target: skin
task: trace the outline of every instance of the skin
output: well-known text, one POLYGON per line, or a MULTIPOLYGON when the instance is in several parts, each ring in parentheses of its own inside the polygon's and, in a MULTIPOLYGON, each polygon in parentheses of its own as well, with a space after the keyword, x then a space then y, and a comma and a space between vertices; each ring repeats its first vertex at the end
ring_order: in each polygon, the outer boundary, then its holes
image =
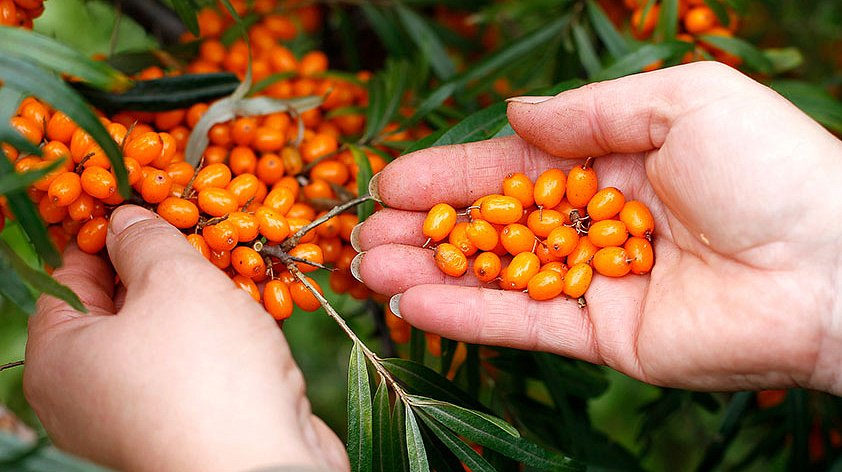
POLYGON ((55 279, 75 290, 90 312, 83 315, 57 299, 42 296, 29 328, 24 382, 25 394, 57 446, 118 470, 195 470, 212 471, 253 470, 267 466, 298 465, 330 470, 349 470, 348 460, 341 442, 329 428, 311 413, 302 376, 277 325, 257 303, 189 245, 181 232, 143 208, 124 206, 112 213, 107 240, 108 253, 122 285, 115 287, 115 271, 105 259, 84 253, 72 245, 65 254, 64 266, 54 272, 55 279))
POLYGON ((510 100, 507 117, 518 136, 420 151, 398 158, 384 169, 371 190, 390 208, 371 216, 356 233, 355 244, 363 251, 358 272, 371 289, 387 295, 402 294, 398 302, 401 316, 419 328, 461 341, 551 352, 604 364, 648 383, 699 390, 732 390, 801 386, 842 394, 839 366, 842 359, 842 237, 838 217, 842 212, 842 143, 777 93, 718 63, 698 63, 581 87, 552 97, 522 97, 510 100), (451 278, 439 273, 417 230, 426 210, 441 201, 463 209, 480 196, 498 192, 507 173, 524 172, 533 180, 547 168, 558 167, 566 171, 593 155, 601 187, 614 186, 623 190, 627 198, 644 201, 656 217, 655 266, 650 275, 610 279, 596 274, 587 295, 588 308, 580 309, 575 300, 531 301, 526 294, 481 287, 473 277, 451 278))

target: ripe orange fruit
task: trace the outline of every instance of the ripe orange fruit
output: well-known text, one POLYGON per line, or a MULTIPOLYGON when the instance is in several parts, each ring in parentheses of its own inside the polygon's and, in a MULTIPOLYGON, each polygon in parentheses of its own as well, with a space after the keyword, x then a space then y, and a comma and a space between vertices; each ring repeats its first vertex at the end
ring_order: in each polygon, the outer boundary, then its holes
POLYGON ((456 210, 451 206, 444 203, 439 203, 431 208, 428 213, 423 224, 422 232, 426 237, 435 242, 440 241, 447 237, 456 225, 456 210))
POLYGON ((529 280, 540 271, 540 262, 538 256, 530 252, 524 252, 516 255, 505 269, 501 271, 500 278, 500 285, 503 289, 512 290, 522 290, 526 288, 529 280))
POLYGON ((487 221, 494 224, 501 224, 505 225, 518 222, 523 217, 523 207, 520 201, 514 197, 498 195, 491 195, 484 198, 480 205, 480 209, 481 217, 487 221))
POLYGON ((252 248, 243 246, 238 246, 231 251, 231 264, 236 272, 239 274, 252 279, 262 276, 266 271, 266 265, 261 255, 252 248))
POLYGON ((436 264, 442 272, 450 276, 457 277, 462 276, 467 270, 468 265, 466 256, 459 248, 449 243, 441 243, 436 247, 434 257, 436 264))
POLYGON ((530 212, 527 221, 527 226, 536 234, 534 235, 540 238, 547 238, 550 233, 556 228, 560 226, 564 223, 564 217, 559 211, 548 209, 539 209, 530 212))
POLYGON ((525 208, 534 205, 534 186, 531 180, 523 173, 514 173, 507 175, 503 182, 503 195, 514 197, 521 201, 522 206, 525 208))
POLYGON ((590 217, 592 221, 600 221, 615 217, 620 211, 625 203, 625 198, 623 194, 619 189, 612 187, 607 187, 597 192, 587 204, 587 213, 590 217))
POLYGON ((586 263, 580 263, 571 266, 564 276, 564 282, 563 293, 572 298, 578 298, 584 295, 590 285, 593 275, 593 269, 586 263))
MULTIPOLYGON (((300 281, 296 281, 290 285, 290 292, 293 300, 296 306, 305 311, 310 312, 314 311, 320 308, 321 304, 314 294, 300 281)), ((320 294, 323 293, 321 288, 315 280, 305 276, 305 278, 320 294)))
POLYGON ((625 203, 619 214, 620 220, 625 224, 629 233, 633 236, 637 237, 650 238, 655 226, 654 219, 646 205, 639 201, 633 200, 625 203))
POLYGON ((474 260, 472 269, 474 274, 479 281, 486 283, 491 281, 498 277, 501 270, 501 260, 496 254, 489 252, 481 252, 474 260))
POLYGON ((610 219, 596 222, 590 225, 588 232, 588 238, 596 247, 621 246, 625 242, 628 237, 628 233, 625 225, 622 221, 610 219))
POLYGON ((559 169, 549 169, 541 174, 536 180, 534 187, 534 198, 535 204, 540 208, 545 208, 550 209, 556 207, 561 201, 565 194, 566 188, 566 178, 564 172, 559 169))
POLYGON ((556 271, 552 270, 541 270, 528 281, 527 288, 528 294, 532 299, 542 301, 554 298, 562 293, 564 286, 563 276, 556 271))
POLYGON ((647 239, 633 236, 628 239, 623 246, 629 259, 631 259, 630 268, 631 272, 635 274, 644 274, 650 272, 654 264, 654 251, 651 244, 647 239))
POLYGON ((64 172, 58 176, 51 182, 47 191, 50 198, 53 204, 61 207, 70 205, 73 202, 82 194, 81 180, 79 175, 74 172, 64 172))
POLYGON ((593 266, 596 271, 602 275, 613 277, 621 277, 629 273, 631 268, 629 256, 622 247, 605 247, 596 252, 593 258, 593 266))
POLYGON ((263 302, 266 310, 275 320, 283 320, 289 318, 292 314, 294 307, 292 295, 289 286, 285 283, 279 280, 271 280, 265 284, 263 292, 263 302))
POLYGON ((107 170, 100 167, 88 167, 82 172, 80 181, 82 188, 88 194, 96 198, 102 199, 106 199, 114 194, 117 189, 116 177, 107 170))
POLYGON ((703 34, 718 24, 718 21, 715 13, 707 5, 699 5, 688 10, 683 19, 684 25, 688 33, 696 35, 703 34))
POLYGON ((498 245, 499 237, 496 229, 491 224, 484 220, 476 219, 469 223, 466 229, 467 236, 470 240, 479 250, 486 251, 491 251, 498 245))
POLYGON ((585 208, 598 189, 597 175, 592 167, 583 165, 574 167, 569 173, 567 177, 567 199, 570 205, 575 208, 585 208))
POLYGON ((104 248, 106 243, 107 229, 108 221, 103 217, 96 217, 83 224, 76 236, 76 241, 79 248, 83 251, 90 254, 94 254, 100 251, 104 248))
MULTIPOLYGON (((324 256, 321 247, 316 244, 310 243, 300 243, 290 250, 288 254, 293 257, 319 264, 324 264, 324 256)), ((296 264, 301 272, 306 273, 314 271, 318 269, 317 267, 304 263, 296 263, 296 264)))
POLYGON ((203 212, 213 217, 222 217, 238 210, 237 198, 232 193, 225 189, 221 188, 214 188, 212 187, 201 190, 198 195, 198 206, 203 212))
POLYGON ((182 229, 191 228, 197 224, 199 219, 199 210, 191 201, 175 197, 167 197, 157 205, 157 213, 168 222, 177 228, 182 229))
POLYGON ((578 244, 580 238, 577 231, 573 228, 568 226, 559 226, 548 235, 546 243, 550 253, 557 257, 566 257, 574 251, 578 244))
POLYGON ((202 235, 207 243, 208 247, 212 250, 219 251, 230 251, 235 247, 238 241, 238 237, 237 230, 231 222, 225 220, 218 223, 202 227, 202 235))
POLYGON ((478 249, 470 239, 467 234, 467 228, 470 223, 462 222, 455 225, 448 238, 448 242, 461 250, 466 257, 470 257, 476 253, 478 249))
POLYGON ((503 246, 510 254, 515 255, 525 252, 532 252, 535 247, 537 240, 534 233, 527 227, 518 223, 514 223, 504 227, 500 234, 500 241, 503 246))

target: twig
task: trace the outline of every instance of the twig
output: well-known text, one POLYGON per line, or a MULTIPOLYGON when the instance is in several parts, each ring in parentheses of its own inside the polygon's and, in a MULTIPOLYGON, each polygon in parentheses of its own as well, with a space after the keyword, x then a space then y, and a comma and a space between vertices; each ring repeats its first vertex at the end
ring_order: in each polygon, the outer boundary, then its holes
POLYGON ((305 264, 332 272, 337 269, 335 269, 316 262, 290 255, 284 251, 278 246, 261 245, 259 252, 264 255, 272 256, 280 260, 284 264, 291 262, 289 261, 305 264))
POLYGON ((374 198, 369 195, 365 195, 336 206, 327 213, 300 229, 281 244, 280 247, 285 253, 297 245, 303 236, 310 231, 325 222, 351 208, 374 198))
POLYGON ((1 365, 0 366, 0 371, 3 371, 12 368, 22 366, 24 365, 24 360, 21 360, 17 361, 1 365))

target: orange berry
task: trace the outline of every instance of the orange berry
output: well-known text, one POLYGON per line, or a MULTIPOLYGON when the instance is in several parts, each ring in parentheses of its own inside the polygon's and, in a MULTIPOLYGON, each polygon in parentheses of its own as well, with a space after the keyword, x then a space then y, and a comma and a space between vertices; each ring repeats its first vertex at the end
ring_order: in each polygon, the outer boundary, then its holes
POLYGON ((472 269, 474 274, 479 281, 486 283, 496 279, 499 275, 502 267, 500 257, 491 252, 481 252, 474 260, 472 269))
POLYGON ((286 215, 287 213, 295 202, 295 197, 289 189, 285 187, 276 187, 267 194, 263 201, 263 205, 272 209, 282 215, 286 215))
POLYGON ((259 236, 259 223, 257 217, 254 215, 240 211, 236 211, 229 214, 227 221, 231 222, 237 230, 238 238, 238 242, 251 242, 259 236))
MULTIPOLYGON (((291 217, 290 218, 288 214, 286 218, 290 228, 290 234, 293 235, 298 231, 310 224, 313 221, 311 220, 299 218, 291 217)), ((302 236, 302 238, 298 241, 301 243, 310 243, 316 241, 316 231, 310 230, 302 236)))
MULTIPOLYGON (((288 252, 290 256, 305 260, 319 264, 324 264, 324 259, 322 250, 318 245, 310 243, 303 243, 297 245, 288 252)), ((318 269, 318 267, 303 263, 296 263, 296 264, 301 272, 306 273, 314 271, 318 269)))
POLYGON ((44 123, 38 123, 29 118, 22 116, 16 116, 10 119, 11 126, 19 133, 31 143, 34 145, 40 145, 44 137, 44 123))
POLYGON ((621 246, 625 242, 628 237, 628 232, 625 225, 622 221, 610 219, 595 222, 590 225, 588 232, 588 238, 596 247, 621 246))
POLYGON ((69 117, 60 111, 56 111, 47 123, 46 132, 48 139, 58 141, 65 144, 69 144, 74 133, 78 127, 69 117))
POLYGON ((524 208, 534 205, 534 186, 531 180, 523 173, 514 173, 508 175, 503 181, 503 195, 510 196, 518 199, 524 208))
POLYGON ((252 149, 244 146, 237 146, 230 151, 228 164, 231 170, 234 175, 240 175, 246 173, 256 173, 258 160, 252 149))
POLYGON ((208 137, 211 144, 223 147, 229 147, 232 142, 230 131, 230 127, 224 123, 217 123, 212 126, 208 133, 208 137))
MULTIPOLYGON (((287 212, 285 216, 289 218, 296 218, 303 219, 311 221, 315 219, 315 210, 309 205, 305 203, 301 202, 295 202, 290 208, 287 212)), ((336 216, 338 222, 342 219, 336 216)), ((340 233, 342 229, 340 224, 340 233)))
POLYGON ((537 240, 534 233, 527 227, 521 224, 513 223, 504 227, 499 236, 501 244, 510 254, 515 255, 525 252, 532 252, 535 247, 537 240))
POLYGON ((328 67, 328 59, 325 53, 317 50, 315 50, 307 53, 303 56, 299 64, 298 71, 303 76, 311 76, 326 71, 328 67))
POLYGON ((100 167, 88 167, 82 172, 80 181, 83 190, 90 195, 96 198, 105 199, 116 193, 117 187, 116 177, 108 171, 100 167))
POLYGON ((42 156, 45 161, 53 161, 63 159, 64 163, 63 168, 67 170, 73 170, 74 168, 72 157, 69 148, 62 142, 53 140, 45 144, 42 148, 42 156))
POLYGON ((592 263, 594 268, 599 274, 611 277, 621 277, 628 274, 631 268, 629 256, 623 247, 604 247, 595 253, 592 263))
POLYGON ((560 203, 564 196, 566 188, 566 178, 564 172, 559 169, 549 169, 541 174, 535 181, 534 190, 534 200, 536 205, 540 208, 546 208, 550 209, 555 207, 560 203))
POLYGON ((535 254, 537 255, 542 266, 550 262, 560 261, 562 258, 556 256, 551 253, 545 241, 543 241, 536 245, 535 250, 535 254))
POLYGON ((501 271, 500 278, 500 284, 501 288, 509 290, 522 290, 526 288, 529 280, 539 272, 541 264, 538 256, 530 252, 523 252, 516 255, 505 269, 501 271))
POLYGON ((200 169, 193 182, 193 188, 199 192, 207 188, 225 188, 231 180, 231 171, 229 167, 222 163, 212 163, 200 169))
MULTIPOLYGON (((340 222, 338 218, 334 216, 323 223, 316 228, 316 232, 320 237, 327 238, 331 238, 335 237, 339 234, 340 230, 340 222)), ((316 215, 320 218, 325 215, 328 211, 324 211, 316 215)))
POLYGON ((231 251, 226 250, 222 251, 210 250, 210 260, 214 265, 220 269, 225 270, 230 266, 231 262, 231 251))
POLYGON ((345 213, 338 216, 340 224, 340 230, 339 234, 340 238, 347 242, 350 242, 350 236, 353 229, 359 222, 358 216, 354 214, 349 214, 345 213))
POLYGON ((76 221, 87 220, 92 216, 94 205, 94 197, 91 197, 89 194, 82 192, 77 199, 67 206, 68 214, 72 220, 76 221))
POLYGON ((38 207, 39 213, 44 221, 49 224, 53 224, 62 222, 68 214, 66 206, 56 206, 48 195, 43 195, 39 201, 38 207))
POLYGON ((252 139, 251 146, 255 149, 261 152, 273 152, 279 150, 286 143, 286 138, 283 132, 269 127, 262 126, 257 128, 254 136, 252 139))
POLYGON ((320 237, 318 243, 319 246, 322 250, 324 261, 326 263, 335 263, 338 259, 342 250, 342 243, 341 239, 334 237, 332 238, 320 237))
POLYGON ((528 295, 533 299, 540 301, 548 300, 556 297, 562 293, 564 286, 563 276, 554 270, 541 270, 528 281, 527 288, 528 295))
POLYGON ((236 227, 230 222, 224 220, 220 222, 212 225, 207 225, 202 228, 202 234, 210 249, 216 251, 229 251, 233 249, 238 242, 238 236, 236 227))
POLYGON ((180 125, 186 116, 186 110, 182 109, 175 109, 156 113, 155 118, 155 127, 160 130, 168 131, 180 125))
POLYGON ((77 199, 82 193, 81 180, 78 174, 74 172, 65 172, 58 176, 51 182, 47 191, 49 197, 54 205, 64 207, 69 205, 77 199))
POLYGON ((143 179, 141 185, 141 195, 146 202, 153 203, 160 203, 169 197, 172 185, 172 180, 167 173, 161 170, 156 169, 147 173, 143 179))
POLYGON ((631 20, 631 26, 632 32, 636 38, 641 39, 649 37, 654 30, 659 16, 659 5, 653 5, 647 10, 645 6, 637 9, 633 12, 631 20))
POLYGON ((174 162, 167 166, 165 170, 172 180, 174 184, 185 186, 189 183, 195 172, 195 170, 188 162, 174 162))
POLYGON ((630 237, 623 246, 629 259, 631 259, 630 266, 631 272, 635 274, 644 274, 650 272, 654 264, 654 253, 652 245, 647 239, 639 237, 630 237))
MULTIPOLYGON (((321 304, 314 294, 300 281, 296 281, 289 286, 294 304, 304 311, 311 312, 320 308, 321 304)), ((323 293, 321 288, 317 282, 310 278, 305 276, 305 278, 321 295, 323 293)))
POLYGON ((147 132, 137 136, 132 137, 128 143, 124 147, 124 155, 135 159, 143 166, 151 163, 160 156, 163 148, 163 143, 158 133, 154 132, 147 132))
POLYGON ((283 171, 288 175, 298 175, 303 169, 304 163, 300 152, 295 148, 291 146, 285 146, 281 152, 281 158, 283 165, 283 171))
POLYGON ((547 270, 551 270, 559 273, 563 277, 567 273, 568 269, 567 265, 560 261, 550 262, 545 264, 541 267, 541 271, 547 270))
POLYGON ((545 209, 539 209, 529 213, 527 220, 527 225, 535 234, 538 238, 546 238, 555 229, 564 223, 564 216, 559 212, 555 210, 545 209))
POLYGON ((523 215, 523 207, 520 201, 514 197, 495 195, 491 195, 484 198, 480 206, 481 217, 491 223, 504 225, 514 223, 520 220, 523 215))
POLYGON ((260 180, 264 182, 267 185, 273 185, 280 180, 284 175, 284 164, 281 158, 276 154, 270 153, 266 153, 257 161, 256 174, 260 180))
POLYGON ((619 214, 619 218, 626 226, 628 231, 632 236, 646 238, 650 238, 655 225, 653 216, 645 204, 639 201, 633 200, 625 203, 619 214))
POLYGON ((226 188, 236 199, 238 207, 245 205, 247 201, 251 199, 256 195, 259 185, 259 180, 254 174, 241 174, 230 181, 226 188))
POLYGON ((236 274, 231 279, 237 287, 243 290, 251 296, 256 302, 261 302, 261 296, 260 291, 255 282, 251 278, 236 274))
POLYGON ((707 5, 701 5, 689 9, 683 18, 684 26, 688 33, 695 35, 703 34, 718 24, 718 21, 715 13, 707 5))
POLYGON ((269 207, 261 206, 255 214, 258 220, 260 234, 267 238, 270 242, 281 242, 289 236, 290 232, 289 225, 284 216, 269 207))
POLYGON ((479 219, 476 219, 469 223, 466 229, 466 234, 468 238, 479 250, 486 251, 492 251, 498 244, 499 240, 499 236, 496 229, 487 221, 479 219))
POLYGON ((466 256, 459 248, 449 243, 441 243, 436 247, 434 257, 436 264, 441 271, 450 276, 457 277, 462 276, 467 270, 468 265, 466 256))
POLYGON ((578 263, 570 267, 564 276, 564 282, 563 293, 572 298, 578 298, 584 295, 590 285, 593 275, 593 269, 586 263, 578 263))
POLYGON ((592 221, 600 221, 615 217, 623 207, 625 203, 625 198, 623 194, 619 189, 612 187, 607 187, 597 192, 587 204, 587 212, 592 221))
POLYGON ((468 237, 467 232, 468 222, 462 222, 455 225, 449 235, 448 242, 458 248, 468 257, 469 257, 476 253, 478 249, 468 237))
POLYGON ((150 165, 159 169, 164 169, 175 159, 177 151, 177 144, 175 138, 168 133, 163 133, 158 133, 162 143, 162 149, 160 154, 150 165))
POLYGON ((592 167, 576 166, 569 173, 567 177, 567 201, 575 208, 584 208, 597 192, 598 184, 596 173, 592 167))
POLYGON ((328 134, 316 134, 311 139, 304 141, 300 147, 301 155, 305 162, 312 162, 321 157, 337 151, 338 147, 337 139, 333 136, 328 134))
POLYGON ((237 198, 229 191, 224 188, 207 188, 199 192, 198 197, 198 206, 202 212, 214 217, 221 217, 238 210, 238 205, 237 198))
POLYGON ((84 223, 76 236, 76 241, 79 248, 83 251, 90 254, 94 254, 100 251, 104 248, 106 243, 107 229, 108 221, 103 217, 96 217, 84 223))
POLYGON ((556 228, 548 235, 546 243, 550 253, 557 257, 565 257, 572 253, 576 247, 580 238, 578 233, 574 228, 567 226, 560 226, 556 228))
POLYGON ((574 249, 567 257, 567 264, 572 267, 573 265, 581 263, 590 263, 590 262, 594 255, 599 249, 599 247, 595 246, 588 237, 580 237, 574 249))
POLYGON ((424 221, 422 231, 425 236, 435 242, 440 241, 447 237, 456 225, 456 212, 453 207, 445 203, 439 203, 430 209, 424 221))
POLYGON ((349 169, 342 163, 335 160, 323 160, 311 168, 310 175, 313 178, 318 178, 339 185, 344 185, 350 177, 349 169))
POLYGON ((293 299, 288 285, 280 280, 271 280, 265 284, 263 291, 263 303, 266 310, 273 318, 280 321, 289 318, 292 314, 294 308, 293 299))
POLYGON ((199 210, 191 201, 175 197, 167 197, 157 205, 157 213, 168 222, 177 228, 182 229, 190 228, 196 225, 199 219, 199 210))
POLYGON ((210 249, 207 242, 202 235, 196 234, 188 234, 187 237, 187 241, 206 259, 210 260, 210 249))
POLYGON ((266 265, 262 257, 258 252, 251 248, 243 246, 238 246, 231 251, 231 264, 237 273, 245 277, 254 278, 261 276, 266 272, 266 265))
POLYGON ((240 117, 235 120, 231 126, 231 136, 234 142, 239 146, 248 146, 255 136, 258 125, 255 119, 248 117, 240 117))

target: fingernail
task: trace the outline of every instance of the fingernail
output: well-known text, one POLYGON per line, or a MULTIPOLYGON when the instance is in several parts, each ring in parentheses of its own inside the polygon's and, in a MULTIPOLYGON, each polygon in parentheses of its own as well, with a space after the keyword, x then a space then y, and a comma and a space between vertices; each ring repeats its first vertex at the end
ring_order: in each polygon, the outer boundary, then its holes
POLYGON ((403 318, 402 317, 399 310, 399 302, 402 295, 400 293, 391 297, 389 301, 389 307, 393 314, 399 318, 403 318))
POLYGON ((350 265, 350 270, 353 277, 358 281, 363 282, 360 273, 360 266, 365 252, 361 252, 355 256, 352 261, 350 265))
POLYGON ((350 235, 350 241, 352 248, 358 252, 362 252, 360 247, 359 234, 363 223, 358 223, 360 224, 355 225, 350 235))
POLYGON ((506 102, 512 103, 533 104, 539 104, 549 100, 554 97, 550 96, 519 96, 506 99, 506 102))
POLYGON ((131 226, 142 221, 150 220, 156 218, 153 213, 141 207, 133 205, 120 206, 111 214, 110 221, 110 231, 118 236, 131 226))
POLYGON ((368 191, 373 198, 379 202, 382 202, 379 192, 379 180, 382 172, 378 172, 378 173, 372 176, 369 182, 368 191))

